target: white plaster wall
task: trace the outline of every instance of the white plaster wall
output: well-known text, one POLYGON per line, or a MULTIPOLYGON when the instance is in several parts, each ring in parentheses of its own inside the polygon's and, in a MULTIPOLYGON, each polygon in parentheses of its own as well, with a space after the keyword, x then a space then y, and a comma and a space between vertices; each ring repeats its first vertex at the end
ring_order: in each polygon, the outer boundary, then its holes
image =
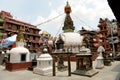
POLYGON ((26 61, 24 62, 30 62, 30 55, 29 50, 23 47, 17 47, 10 50, 10 63, 21 63, 21 54, 26 54, 26 61))
MULTIPOLYGON (((19 54, 15 53, 12 53, 10 56, 10 63, 20 63, 21 61, 21 54, 22 54, 24 53, 19 54)), ((26 61, 24 62, 30 62, 30 54, 28 53, 26 53, 26 61)))
POLYGON ((30 52, 26 53, 26 62, 30 62, 30 53, 28 53, 30 52))
POLYGON ((37 74, 45 75, 46 74, 52 73, 52 58, 50 54, 41 54, 37 60, 37 66, 38 67, 34 68, 33 72, 37 74), (50 63, 49 64, 49 62, 50 62, 50 63))
POLYGON ((14 54, 10 54, 10 63, 20 63, 21 62, 20 59, 20 54, 12 53, 14 54))

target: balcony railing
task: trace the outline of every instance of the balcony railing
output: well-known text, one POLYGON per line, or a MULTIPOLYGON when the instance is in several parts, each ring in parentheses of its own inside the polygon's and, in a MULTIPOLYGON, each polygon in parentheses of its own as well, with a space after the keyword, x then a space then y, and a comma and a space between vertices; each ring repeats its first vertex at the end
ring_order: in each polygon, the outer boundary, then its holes
POLYGON ((25 34, 30 35, 37 36, 41 36, 38 34, 36 34, 25 32, 25 34))
POLYGON ((4 29, 7 31, 15 32, 19 32, 16 30, 8 29, 4 29))

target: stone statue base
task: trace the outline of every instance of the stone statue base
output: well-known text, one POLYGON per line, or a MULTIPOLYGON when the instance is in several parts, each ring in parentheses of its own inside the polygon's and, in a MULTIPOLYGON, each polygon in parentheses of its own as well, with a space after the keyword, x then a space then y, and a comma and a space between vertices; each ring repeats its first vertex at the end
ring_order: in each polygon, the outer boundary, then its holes
POLYGON ((45 75, 53 73, 52 72, 52 67, 45 68, 39 69, 41 68, 38 67, 34 68, 33 73, 40 74, 41 75, 45 75))
POLYGON ((92 58, 91 60, 92 55, 90 54, 86 54, 86 51, 81 51, 80 54, 76 54, 76 70, 73 72, 71 73, 79 75, 86 76, 90 77, 96 74, 97 73, 99 72, 95 70, 94 70, 92 66, 92 58))
POLYGON ((89 71, 83 70, 77 70, 71 73, 74 74, 85 76, 91 77, 99 72, 93 69, 91 70, 87 70, 89 71))
POLYGON ((104 68, 104 66, 103 59, 97 59, 96 65, 96 69, 100 69, 104 68))
POLYGON ((52 68, 53 70, 52 65, 52 58, 50 54, 46 53, 45 54, 41 54, 39 57, 38 59, 37 57, 37 67, 33 69, 33 73, 39 74, 42 75, 46 75, 52 73, 52 68))

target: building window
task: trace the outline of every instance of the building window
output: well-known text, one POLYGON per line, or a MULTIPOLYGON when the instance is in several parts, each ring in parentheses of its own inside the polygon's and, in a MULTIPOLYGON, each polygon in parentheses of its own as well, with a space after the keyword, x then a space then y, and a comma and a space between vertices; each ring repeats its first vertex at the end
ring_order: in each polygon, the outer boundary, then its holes
POLYGON ((106 30, 107 29, 105 25, 104 29, 106 30))
POLYGON ((105 37, 107 34, 108 33, 105 33, 105 37))
POLYGON ((103 30, 103 27, 100 27, 100 30, 103 30))
POLYGON ((26 61, 26 54, 21 54, 21 61, 26 61))
POLYGON ((3 26, 3 23, 0 22, 0 26, 3 26))
POLYGON ((4 30, 0 30, 0 34, 4 33, 4 30))
POLYGON ((10 24, 8 24, 8 29, 12 29, 12 25, 10 24))

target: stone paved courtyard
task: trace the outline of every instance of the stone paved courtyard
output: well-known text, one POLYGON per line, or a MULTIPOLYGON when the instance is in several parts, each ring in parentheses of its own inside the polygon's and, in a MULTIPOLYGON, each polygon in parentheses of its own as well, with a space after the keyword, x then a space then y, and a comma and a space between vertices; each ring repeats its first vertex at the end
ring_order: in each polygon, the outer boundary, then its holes
MULTIPOLYGON (((44 76, 35 74, 31 71, 26 70, 18 71, 10 72, 4 69, 6 68, 4 66, 0 66, 0 80, 120 80, 120 61, 114 61, 113 63, 112 61, 112 66, 106 66, 102 69, 95 69, 100 72, 99 73, 91 77, 89 77, 77 75, 72 74, 69 78, 67 75, 67 71, 63 72, 61 72, 57 71, 56 76, 52 76, 52 74, 44 76)), ((72 71, 74 71, 76 67, 76 66, 75 62, 72 62, 72 66, 70 67, 72 67, 72 71)))

